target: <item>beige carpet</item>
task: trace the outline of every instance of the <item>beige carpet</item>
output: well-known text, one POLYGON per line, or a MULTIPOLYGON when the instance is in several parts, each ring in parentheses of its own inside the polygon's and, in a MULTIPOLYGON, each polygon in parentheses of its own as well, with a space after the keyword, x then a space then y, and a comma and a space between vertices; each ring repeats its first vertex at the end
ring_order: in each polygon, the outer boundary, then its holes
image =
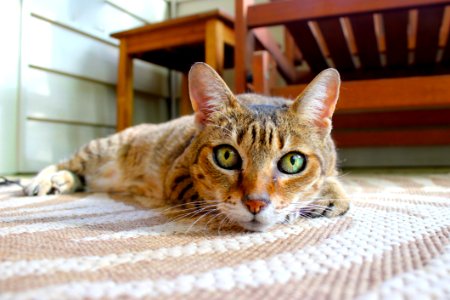
POLYGON ((72 196, 52 196, 24 198, 17 195, 17 188, 12 187, 0 189, 0 299, 156 298, 181 299, 450 299, 450 174, 422 175, 350 175, 343 178, 353 200, 350 212, 341 218, 304 220, 288 225, 281 225, 266 233, 252 233, 229 231, 223 228, 209 231, 203 222, 195 223, 171 222, 157 210, 144 209, 128 202, 117 201, 104 194, 79 194, 72 196))

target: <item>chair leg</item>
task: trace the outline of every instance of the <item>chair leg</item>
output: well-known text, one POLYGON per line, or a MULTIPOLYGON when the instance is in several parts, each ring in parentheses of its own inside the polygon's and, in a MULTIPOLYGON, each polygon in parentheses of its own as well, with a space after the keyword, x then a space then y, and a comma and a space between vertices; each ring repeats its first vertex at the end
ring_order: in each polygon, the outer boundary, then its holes
POLYGON ((276 70, 275 63, 267 51, 258 51, 253 54, 252 60, 253 82, 253 91, 260 94, 271 95, 271 89, 274 85, 276 78, 276 70))
POLYGON ((224 53, 225 49, 224 38, 224 24, 218 20, 209 20, 206 25, 205 51, 205 62, 215 69, 219 75, 223 75, 224 63, 224 53))
POLYGON ((253 45, 251 45, 252 39, 249 35, 249 32, 247 26, 247 7, 253 4, 254 0, 235 0, 235 39, 236 41, 234 50, 235 56, 235 68, 235 93, 242 93, 246 92, 247 86, 247 71, 249 71, 251 55, 253 51, 253 45))
POLYGON ((120 131, 132 125, 133 119, 133 63, 132 58, 129 54, 127 50, 127 45, 125 41, 121 41, 120 46, 120 50, 118 71, 117 92, 117 119, 116 130, 120 131))

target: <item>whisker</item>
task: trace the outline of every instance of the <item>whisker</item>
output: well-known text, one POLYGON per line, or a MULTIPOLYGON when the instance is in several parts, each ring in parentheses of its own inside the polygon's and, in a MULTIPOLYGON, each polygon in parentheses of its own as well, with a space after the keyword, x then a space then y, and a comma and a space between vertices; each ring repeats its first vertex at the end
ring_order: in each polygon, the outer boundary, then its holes
POLYGON ((212 211, 208 212, 202 215, 198 218, 197 219, 195 222, 193 222, 185 232, 186 235, 193 227, 198 222, 209 214, 212 213, 210 212, 212 211))
POLYGON ((197 200, 199 201, 194 201, 186 203, 183 203, 171 206, 166 208, 161 211, 162 213, 167 211, 167 210, 179 208, 178 207, 184 206, 188 204, 201 204, 206 202, 203 200, 197 200))
POLYGON ((221 214, 219 210, 217 210, 215 211, 220 213, 217 214, 206 223, 206 226, 208 226, 211 222, 215 220, 219 217, 221 216, 221 214))
MULTIPOLYGON (((178 208, 174 207, 173 209, 177 212, 187 211, 190 210, 199 209, 199 208, 194 206, 194 207, 183 208, 183 209, 178 208)), ((200 202, 197 204, 203 204, 199 207, 202 208, 207 207, 216 206, 216 204, 206 204, 205 206, 205 203, 200 202)))
POLYGON ((222 228, 223 224, 228 218, 225 214, 224 217, 221 223, 219 224, 218 231, 217 231, 219 236, 221 236, 220 229, 222 228))
POLYGON ((195 217, 202 213, 206 213, 206 215, 210 214, 212 212, 217 211, 217 205, 215 204, 210 204, 198 209, 196 209, 193 211, 188 212, 178 216, 170 221, 169 224, 172 223, 173 223, 182 219, 186 219, 195 217))
POLYGON ((171 221, 166 224, 176 223, 175 222, 180 220, 183 219, 187 219, 188 217, 192 217, 197 215, 201 213, 203 211, 199 210, 197 210, 192 212, 186 213, 181 215, 176 217, 176 218, 169 220, 171 221))

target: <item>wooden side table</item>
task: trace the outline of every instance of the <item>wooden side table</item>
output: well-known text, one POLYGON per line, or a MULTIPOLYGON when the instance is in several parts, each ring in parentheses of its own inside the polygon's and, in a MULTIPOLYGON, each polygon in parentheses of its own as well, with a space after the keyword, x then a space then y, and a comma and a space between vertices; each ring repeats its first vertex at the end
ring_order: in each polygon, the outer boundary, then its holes
POLYGON ((234 40, 233 18, 218 9, 210 12, 193 15, 174 19, 112 34, 112 36, 120 40, 120 51, 118 71, 117 96, 117 130, 119 131, 131 126, 133 113, 133 68, 132 59, 137 58, 175 70, 183 72, 182 96, 180 107, 180 114, 188 114, 192 112, 191 106, 187 89, 187 73, 194 62, 203 61, 213 67, 221 75, 224 68, 233 67, 234 57, 234 40))

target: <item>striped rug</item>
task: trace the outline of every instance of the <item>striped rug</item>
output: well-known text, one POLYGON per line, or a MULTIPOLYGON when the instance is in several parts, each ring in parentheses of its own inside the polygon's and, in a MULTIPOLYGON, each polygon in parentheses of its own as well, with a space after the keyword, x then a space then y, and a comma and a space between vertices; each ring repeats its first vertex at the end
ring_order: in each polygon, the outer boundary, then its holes
POLYGON ((0 299, 108 299, 112 298, 193 299, 450 299, 450 174, 422 175, 349 175, 342 178, 353 200, 349 213, 342 217, 331 219, 321 218, 297 221, 293 224, 278 226, 265 233, 252 233, 228 229, 224 226, 207 227, 205 222, 180 221, 168 219, 160 210, 143 208, 117 195, 97 194, 79 194, 66 196, 22 197, 18 188, 11 187, 0 189, 0 299))

